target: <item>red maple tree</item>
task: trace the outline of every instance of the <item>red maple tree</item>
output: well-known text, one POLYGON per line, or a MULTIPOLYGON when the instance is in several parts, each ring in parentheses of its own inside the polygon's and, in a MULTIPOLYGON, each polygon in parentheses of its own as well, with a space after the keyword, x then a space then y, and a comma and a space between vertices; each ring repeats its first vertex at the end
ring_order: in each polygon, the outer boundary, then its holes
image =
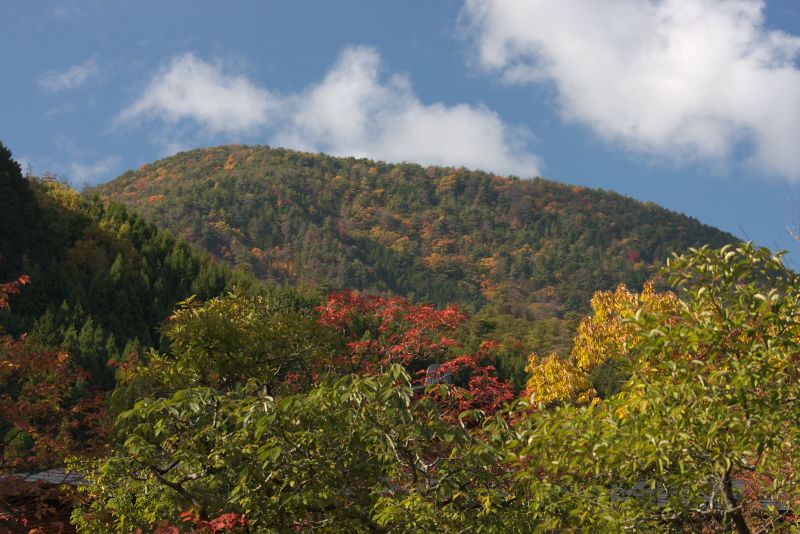
POLYGON ((349 350, 325 364, 350 372, 361 374, 378 372, 393 363, 399 363, 422 376, 416 382, 421 386, 433 381, 445 387, 419 389, 424 394, 432 395, 442 407, 444 416, 455 421, 463 411, 480 410, 485 414, 492 414, 516 396, 513 388, 509 383, 494 375, 495 369, 491 364, 497 343, 485 340, 475 354, 454 354, 454 350, 463 347, 457 340, 458 330, 469 318, 456 304, 439 311, 431 304, 415 305, 400 297, 363 296, 354 292, 332 293, 326 306, 319 307, 320 322, 344 336, 349 350), (437 377, 430 377, 424 369, 431 364, 441 362, 437 377), (446 381, 440 379, 446 376, 451 377, 446 381))

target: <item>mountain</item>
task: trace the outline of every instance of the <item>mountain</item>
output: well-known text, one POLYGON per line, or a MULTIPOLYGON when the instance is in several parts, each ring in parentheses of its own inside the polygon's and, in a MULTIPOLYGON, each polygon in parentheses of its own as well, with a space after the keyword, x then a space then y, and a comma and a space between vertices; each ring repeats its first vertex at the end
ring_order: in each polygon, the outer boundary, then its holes
POLYGON ((316 288, 323 291, 350 288, 385 294, 395 294, 442 305, 459 302, 473 312, 471 328, 474 339, 492 337, 504 343, 509 358, 500 364, 519 380, 522 370, 520 355, 529 352, 568 351, 578 319, 587 312, 592 292, 612 288, 622 282, 635 289, 654 274, 670 253, 707 244, 718 246, 737 240, 732 235, 702 224, 693 218, 611 192, 561 184, 540 178, 528 180, 463 169, 387 163, 365 159, 341 158, 267 147, 237 145, 193 150, 147 164, 89 192, 105 201, 114 200, 236 267, 250 272, 261 280, 316 288))

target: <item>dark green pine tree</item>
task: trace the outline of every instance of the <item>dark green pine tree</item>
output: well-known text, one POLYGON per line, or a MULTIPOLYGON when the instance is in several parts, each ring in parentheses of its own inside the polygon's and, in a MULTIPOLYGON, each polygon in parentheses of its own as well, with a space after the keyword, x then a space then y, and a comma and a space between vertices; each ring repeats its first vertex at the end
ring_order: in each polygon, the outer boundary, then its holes
POLYGON ((0 141, 0 199, 2 199, 2 209, 0 209, 0 245, 0 280, 6 280, 18 275, 26 249, 32 237, 32 232, 30 222, 37 220, 37 208, 34 196, 27 181, 22 174, 20 166, 12 157, 12 152, 0 141))

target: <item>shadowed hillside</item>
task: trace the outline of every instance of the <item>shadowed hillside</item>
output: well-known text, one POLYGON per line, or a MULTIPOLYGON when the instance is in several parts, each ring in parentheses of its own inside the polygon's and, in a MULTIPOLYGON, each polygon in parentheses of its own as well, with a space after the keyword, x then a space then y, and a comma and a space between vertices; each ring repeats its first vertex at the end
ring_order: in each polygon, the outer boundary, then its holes
POLYGON ((0 308, 0 329, 16 337, 27 333, 27 340, 38 348, 60 347, 66 350, 106 388, 114 384, 114 369, 106 365, 109 360, 125 359, 131 351, 161 344, 160 326, 180 301, 192 295, 205 299, 222 294, 235 285, 263 292, 269 291, 246 273, 233 272, 204 253, 194 250, 185 238, 177 238, 116 203, 105 205, 98 200, 87 201, 58 178, 24 178, 8 150, 0 142, 0 190, 5 198, 0 236, 0 284, 25 275, 31 282, 10 298, 10 309, 0 308))

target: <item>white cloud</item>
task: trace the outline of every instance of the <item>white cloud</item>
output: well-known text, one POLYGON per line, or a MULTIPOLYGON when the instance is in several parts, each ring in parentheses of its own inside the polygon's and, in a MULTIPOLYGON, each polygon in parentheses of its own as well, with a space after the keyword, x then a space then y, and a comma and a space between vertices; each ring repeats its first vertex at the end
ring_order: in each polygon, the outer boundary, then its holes
POLYGON ((95 9, 103 4, 103 0, 59 0, 56 5, 47 9, 50 16, 61 21, 76 19, 82 19, 88 16, 90 10, 95 9))
MULTIPOLYGON (((495 172, 531 176, 538 174, 539 160, 524 147, 530 133, 509 127, 493 112, 482 106, 433 104, 427 105, 420 102, 406 77, 397 75, 381 76, 381 56, 371 47, 348 47, 322 81, 294 94, 280 95, 259 87, 245 77, 227 74, 221 64, 213 65, 191 54, 175 57, 153 79, 140 97, 116 117, 115 124, 120 125, 145 117, 164 121, 173 126, 185 125, 187 119, 201 125, 208 134, 240 135, 257 132, 267 136, 270 144, 297 149, 388 160, 486 169, 495 172)), ((182 145, 186 141, 171 141, 182 145)))
POLYGON ((86 84, 93 77, 100 73, 95 58, 91 58, 81 63, 73 65, 62 71, 53 70, 45 72, 36 81, 37 85, 45 91, 53 93, 80 87, 86 84))
POLYGON ((800 181, 800 72, 795 62, 800 52, 800 38, 764 28, 762 0, 575 0, 554 2, 550 0, 467 0, 464 15, 476 37, 479 64, 487 70, 500 73, 507 82, 520 84, 550 82, 556 86, 563 116, 586 124, 603 137, 640 151, 677 158, 701 158, 719 162, 734 156, 738 147, 750 146, 752 162, 789 179, 800 181))
POLYGON ((110 156, 91 163, 72 162, 70 166, 69 180, 77 186, 84 184, 95 184, 112 179, 118 173, 118 169, 121 160, 119 156, 110 156))
POLYGON ((172 58, 153 78, 140 97, 114 119, 116 125, 133 121, 141 117, 154 117, 170 123, 176 123, 185 119, 191 119, 199 123, 210 133, 245 133, 263 126, 276 106, 275 97, 268 91, 258 87, 243 76, 226 73, 223 65, 209 63, 190 53, 172 58))
POLYGON ((374 49, 366 47, 350 47, 343 52, 335 65, 320 83, 289 99, 288 118, 271 142, 277 144, 342 155, 354 155, 394 161, 410 161, 423 164, 462 166, 487 169, 495 172, 532 176, 538 174, 539 160, 525 149, 524 142, 529 134, 507 127, 497 114, 483 107, 463 104, 448 106, 441 103, 425 105, 416 97, 407 78, 395 75, 382 82, 380 75, 381 59, 374 49))
POLYGON ((76 2, 65 2, 54 7, 50 13, 50 15, 59 20, 65 20, 78 17, 84 17, 86 14, 85 10, 76 2))

